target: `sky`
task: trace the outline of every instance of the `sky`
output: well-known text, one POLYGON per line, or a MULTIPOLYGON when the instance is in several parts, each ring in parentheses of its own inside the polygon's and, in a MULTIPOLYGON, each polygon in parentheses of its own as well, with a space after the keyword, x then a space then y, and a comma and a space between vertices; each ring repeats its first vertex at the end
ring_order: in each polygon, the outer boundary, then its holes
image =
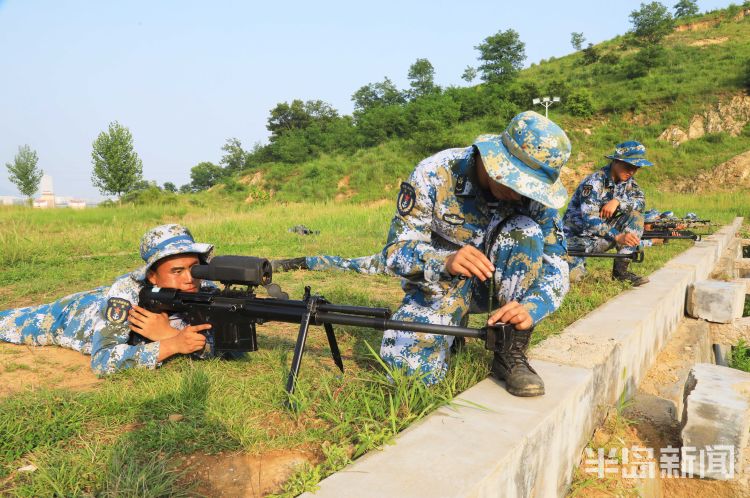
MULTIPOLYGON (((270 110, 282 101, 323 99, 343 114, 352 114, 351 95, 362 86, 389 77, 400 88, 408 88, 408 67, 419 58, 427 58, 435 68, 435 82, 442 86, 467 86, 460 77, 467 66, 478 66, 476 45, 499 31, 515 29, 526 46, 526 65, 571 53, 570 32, 583 32, 587 42, 598 43, 630 30, 629 13, 639 8, 640 0, 527 1, 473 0, 285 1, 95 0, 0 0, 0 164, 11 162, 21 145, 27 144, 39 153, 39 167, 52 176, 56 195, 95 200, 103 197, 91 183, 91 142, 115 120, 132 131, 135 149, 143 161, 143 177, 161 185, 168 180, 178 186, 190 182, 190 168, 203 161, 218 163, 227 138, 238 137, 246 150, 269 139, 266 125, 270 110)), ((0 195, 21 195, 8 178, 7 169, 0 165, 0 195)), ((731 0, 698 0, 701 12, 726 7, 731 0)), ((661 1, 670 8, 677 0, 661 1)))

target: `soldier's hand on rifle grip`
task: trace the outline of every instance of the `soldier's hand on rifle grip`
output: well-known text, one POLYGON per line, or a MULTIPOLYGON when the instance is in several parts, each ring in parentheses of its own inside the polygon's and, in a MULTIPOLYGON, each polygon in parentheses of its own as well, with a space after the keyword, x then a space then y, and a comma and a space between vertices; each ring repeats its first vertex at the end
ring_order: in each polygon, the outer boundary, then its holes
POLYGON ((207 324, 202 325, 189 326, 184 329, 176 336, 178 348, 178 352, 184 354, 189 354, 203 349, 206 342, 206 336, 200 332, 211 328, 211 326, 207 324))
POLYGON ((620 203, 617 199, 612 199, 603 206, 600 211, 600 217, 604 219, 608 219, 612 217, 617 209, 620 203))
POLYGON ((452 275, 462 275, 467 277, 471 277, 475 276, 482 281, 492 277, 495 268, 489 259, 478 249, 470 245, 466 245, 454 253, 447 257, 445 262, 446 270, 452 275))
POLYGON ((128 314, 128 321, 131 330, 152 341, 157 341, 175 336, 179 331, 171 327, 167 313, 154 313, 136 305, 131 308, 128 314))
POLYGON ((511 301, 497 309, 488 319, 488 325, 493 325, 498 322, 500 322, 514 325, 517 330, 529 330, 533 325, 533 321, 526 307, 516 301, 511 301))
POLYGON ((626 232, 618 234, 615 238, 615 242, 620 245, 627 246, 638 246, 640 243, 640 239, 636 235, 626 232))

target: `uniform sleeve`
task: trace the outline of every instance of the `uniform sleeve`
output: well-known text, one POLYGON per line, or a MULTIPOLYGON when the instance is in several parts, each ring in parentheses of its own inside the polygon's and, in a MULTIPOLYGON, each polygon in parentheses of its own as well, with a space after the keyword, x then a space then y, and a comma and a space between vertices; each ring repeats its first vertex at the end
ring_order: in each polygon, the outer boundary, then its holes
POLYGON ((618 200, 620 209, 626 212, 636 211, 641 212, 645 209, 645 194, 638 184, 633 181, 629 186, 627 182, 623 183, 621 188, 616 188, 614 198, 618 200))
POLYGON ((430 282, 438 281, 445 270, 445 261, 452 251, 436 249, 431 243, 431 226, 436 193, 435 187, 431 181, 432 177, 427 163, 422 162, 417 166, 407 182, 403 183, 397 200, 397 212, 392 221, 386 245, 382 252, 388 269, 397 275, 410 279, 421 278, 430 282))
POLYGON ((585 235, 600 237, 610 241, 619 233, 616 229, 612 228, 605 224, 600 215, 600 211, 603 204, 602 199, 603 185, 598 179, 591 179, 579 186, 578 191, 576 193, 580 195, 580 217, 584 227, 584 231, 585 235))
POLYGON ((152 369, 159 366, 158 358, 160 347, 159 342, 144 343, 136 345, 128 345, 130 331, 127 316, 128 307, 138 300, 138 293, 142 285, 126 275, 117 279, 110 288, 105 297, 106 301, 101 308, 100 313, 95 321, 92 338, 91 361, 91 367, 94 372, 100 375, 111 374, 120 370, 138 366, 152 369), (114 300, 121 306, 117 313, 111 313, 110 308, 114 300))
POLYGON ((538 323, 544 318, 558 309, 569 289, 569 272, 568 265, 564 258, 567 251, 567 246, 562 227, 562 222, 556 209, 544 207, 540 205, 539 212, 534 218, 541 227, 544 243, 540 276, 534 281, 520 302, 529 312, 534 323, 538 323))
POLYGON ((122 323, 113 323, 101 317, 92 337, 91 368, 98 375, 111 374, 123 369, 135 367, 142 367, 152 369, 159 366, 158 358, 160 349, 160 342, 155 342, 132 345, 127 344, 130 332, 128 322, 122 323))

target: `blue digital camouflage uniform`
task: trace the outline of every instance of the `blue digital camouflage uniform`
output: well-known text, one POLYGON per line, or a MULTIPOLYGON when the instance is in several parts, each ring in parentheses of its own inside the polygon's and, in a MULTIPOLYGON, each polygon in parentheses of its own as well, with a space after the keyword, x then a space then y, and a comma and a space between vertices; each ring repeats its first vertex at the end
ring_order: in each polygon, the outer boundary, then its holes
MULTIPOLYGON (((518 203, 497 201, 478 187, 474 165, 473 147, 443 151, 419 163, 407 182, 402 185, 383 258, 389 271, 401 277, 405 294, 401 307, 393 314, 394 319, 427 323, 460 325, 469 311, 487 311, 489 283, 448 274, 445 268, 445 258, 468 243, 485 252, 495 265, 496 308, 514 299, 526 306, 535 324, 558 308, 568 289, 568 269, 564 259, 566 248, 561 222, 556 209, 546 207, 539 202, 526 199, 518 203)), ((429 384, 441 380, 447 369, 447 357, 453 337, 389 330, 384 333, 380 354, 388 364, 424 374, 424 381, 429 384)))
MULTIPOLYGON (((130 331, 127 314, 132 304, 137 304, 139 292, 147 282, 146 275, 148 268, 157 261, 167 256, 189 252, 199 254, 206 260, 210 259, 213 246, 194 242, 188 230, 178 225, 163 225, 147 232, 141 242, 141 253, 146 265, 130 273, 117 278, 112 285, 70 295, 48 304, 36 306, 0 311, 0 340, 17 344, 39 345, 57 345, 92 355, 91 367, 97 374, 106 374, 135 366, 150 368, 158 367, 159 342, 128 344, 130 331)), ((188 325, 182 314, 170 315, 170 326, 180 330, 188 325)), ((211 338, 209 330, 206 349, 199 357, 211 356, 211 338)), ((213 282, 201 282, 201 289, 215 289, 213 282)))
MULTIPOLYGON (((0 340, 17 344, 24 344, 37 346, 54 345, 71 349, 92 356, 91 367, 96 373, 105 374, 138 365, 147 368, 158 366, 159 342, 127 345, 130 332, 129 323, 124 319, 130 306, 138 301, 138 294, 145 282, 135 280, 130 273, 116 279, 111 287, 102 287, 70 295, 48 304, 0 311, 0 340), (122 299, 128 303, 117 307, 108 307, 108 303, 122 299)), ((170 326, 180 330, 188 325, 180 314, 170 315, 170 326)), ((212 282, 203 283, 204 289, 212 288, 212 282)))
MULTIPOLYGON (((616 184, 611 175, 611 163, 598 171, 588 176, 581 182, 573 195, 563 218, 565 234, 570 248, 582 249, 588 252, 604 252, 616 246, 614 239, 618 234, 625 232, 633 233, 640 238, 643 232, 644 219, 642 214, 645 204, 645 195, 633 178, 616 184), (618 210, 612 218, 603 220, 600 216, 600 209, 613 198, 620 202, 618 210)), ((586 258, 569 257, 570 269, 583 267, 586 258)), ((618 253, 629 254, 635 252, 638 246, 623 246, 617 245, 618 253)))

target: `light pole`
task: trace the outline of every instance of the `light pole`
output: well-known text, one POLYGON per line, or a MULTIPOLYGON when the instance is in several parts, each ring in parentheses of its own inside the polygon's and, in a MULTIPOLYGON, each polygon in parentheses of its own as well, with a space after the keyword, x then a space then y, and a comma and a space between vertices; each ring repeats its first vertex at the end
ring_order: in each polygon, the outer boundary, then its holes
POLYGON ((560 102, 560 97, 556 96, 549 98, 551 97, 535 98, 533 100, 533 105, 537 105, 542 104, 545 108, 545 117, 548 117, 548 109, 552 104, 560 102))

